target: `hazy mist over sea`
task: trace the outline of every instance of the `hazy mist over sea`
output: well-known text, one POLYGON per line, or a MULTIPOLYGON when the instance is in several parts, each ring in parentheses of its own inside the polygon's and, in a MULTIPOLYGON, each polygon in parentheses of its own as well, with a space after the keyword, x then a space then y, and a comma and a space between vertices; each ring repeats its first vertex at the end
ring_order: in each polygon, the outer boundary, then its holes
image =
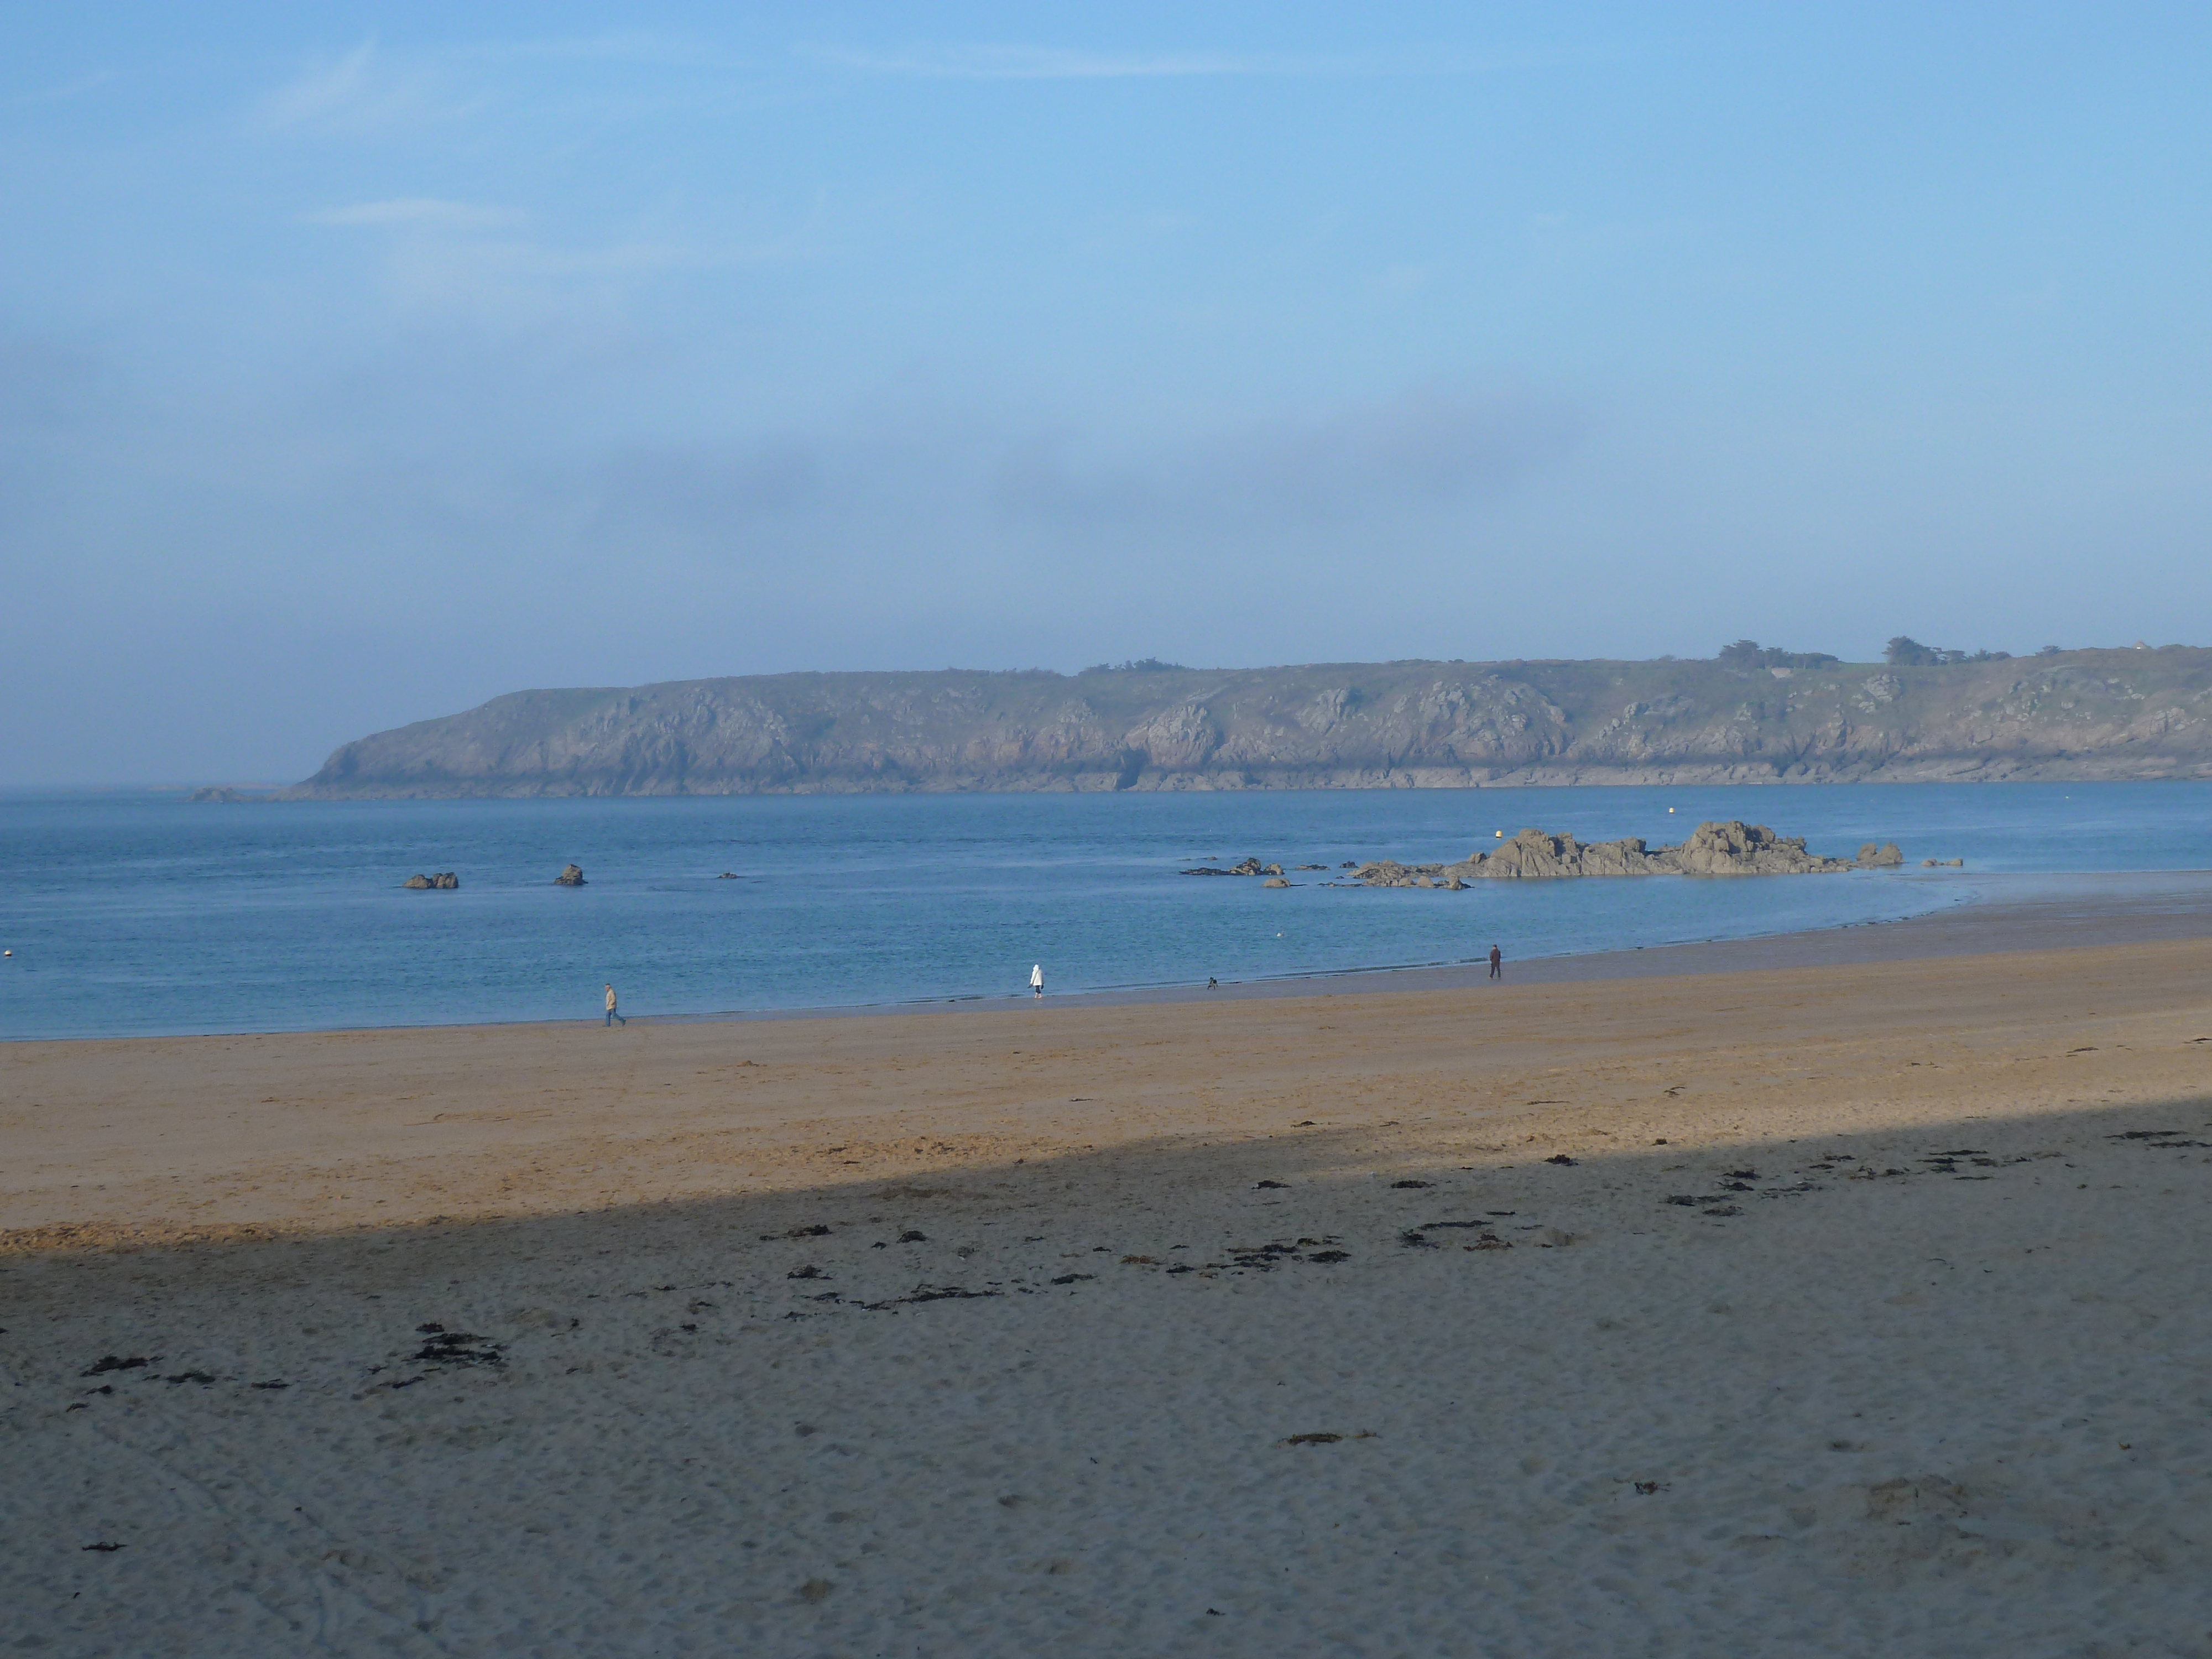
POLYGON ((296 780, 340 742, 520 690, 799 669, 1079 666, 1146 653, 1197 664, 1704 654, 1741 635, 1867 660, 1895 633, 1973 648, 2207 640, 2208 414, 2206 15, 2182 8, 2107 17, 2072 9, 1224 8, 748 6, 370 8, 17 8, 0 28, 0 643, 16 716, 0 727, 0 784, 296 780))

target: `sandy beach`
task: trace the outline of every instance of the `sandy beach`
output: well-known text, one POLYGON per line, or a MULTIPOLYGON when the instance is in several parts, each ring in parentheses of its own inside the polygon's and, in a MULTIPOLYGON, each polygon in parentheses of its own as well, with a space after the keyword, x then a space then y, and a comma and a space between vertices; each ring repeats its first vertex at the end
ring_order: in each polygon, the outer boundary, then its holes
POLYGON ((7 1045, 0 1049, 0 1593, 15 1646, 49 1654, 1510 1655, 2212 1654, 2212 1315, 2204 1298, 2212 1148, 2212 928, 2149 901, 1938 936, 1956 917, 1856 932, 1777 963, 1769 940, 1654 960, 1629 978, 1308 986, 1255 997, 761 1021, 518 1027, 7 1045))

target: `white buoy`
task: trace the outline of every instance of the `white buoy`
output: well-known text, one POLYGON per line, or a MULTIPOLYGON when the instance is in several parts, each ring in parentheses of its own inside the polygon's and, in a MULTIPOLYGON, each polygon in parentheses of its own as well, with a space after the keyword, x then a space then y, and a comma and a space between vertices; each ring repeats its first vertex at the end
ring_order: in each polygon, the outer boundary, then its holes
POLYGON ((1674 814, 1676 809, 1671 806, 1668 810, 1670 815, 1674 814))
POLYGON ((12 949, 7 949, 9 950, 0 951, 0 957, 12 957, 12 949))
POLYGON ((1498 830, 1494 832, 1495 837, 1502 839, 1504 837, 1502 830, 1498 830))

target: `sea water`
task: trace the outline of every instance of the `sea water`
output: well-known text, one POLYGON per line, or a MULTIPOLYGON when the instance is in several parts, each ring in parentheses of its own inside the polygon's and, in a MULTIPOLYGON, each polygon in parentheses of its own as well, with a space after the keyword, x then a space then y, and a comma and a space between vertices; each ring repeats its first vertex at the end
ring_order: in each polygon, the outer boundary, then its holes
POLYGON ((1901 918, 1974 897, 1986 873, 2212 867, 2212 783, 2174 783, 731 798, 194 805, 171 793, 0 797, 1 1037, 21 1038, 597 1018, 606 981, 618 986, 625 1013, 658 1016, 1022 996, 1034 963, 1054 994, 1472 961, 1498 944, 1510 960, 1852 925, 1901 918), (1454 860, 1529 825, 1598 841, 1631 835, 1667 843, 1712 818, 1745 818, 1846 857, 1866 841, 1896 841, 1909 860, 1904 871, 1730 880, 1676 878, 1474 883, 1464 892, 1333 887, 1344 860, 1454 860), (1177 873, 1249 856, 1285 866, 1292 888, 1177 873), (404 890, 412 873, 458 872, 456 891, 404 890), (1920 870, 1922 857, 1966 860, 1964 872, 1920 870), (579 889, 552 884, 571 860, 587 873, 579 889))

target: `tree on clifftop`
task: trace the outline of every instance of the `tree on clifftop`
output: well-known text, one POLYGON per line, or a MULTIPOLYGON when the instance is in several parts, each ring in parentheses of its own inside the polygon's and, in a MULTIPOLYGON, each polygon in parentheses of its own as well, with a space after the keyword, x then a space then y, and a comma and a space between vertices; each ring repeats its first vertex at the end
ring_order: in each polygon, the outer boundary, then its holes
POLYGON ((1965 650, 1926 647, 1907 636, 1899 635, 1888 641, 1884 659, 1893 665, 1923 666, 1979 663, 2009 659, 2010 653, 1984 649, 1969 653, 1965 650))
POLYGON ((1722 667, 1745 673, 1765 668, 1811 669, 1838 664, 1839 659, 1829 653, 1791 652, 1771 647, 1762 647, 1753 640, 1742 639, 1720 649, 1715 659, 1722 667))

